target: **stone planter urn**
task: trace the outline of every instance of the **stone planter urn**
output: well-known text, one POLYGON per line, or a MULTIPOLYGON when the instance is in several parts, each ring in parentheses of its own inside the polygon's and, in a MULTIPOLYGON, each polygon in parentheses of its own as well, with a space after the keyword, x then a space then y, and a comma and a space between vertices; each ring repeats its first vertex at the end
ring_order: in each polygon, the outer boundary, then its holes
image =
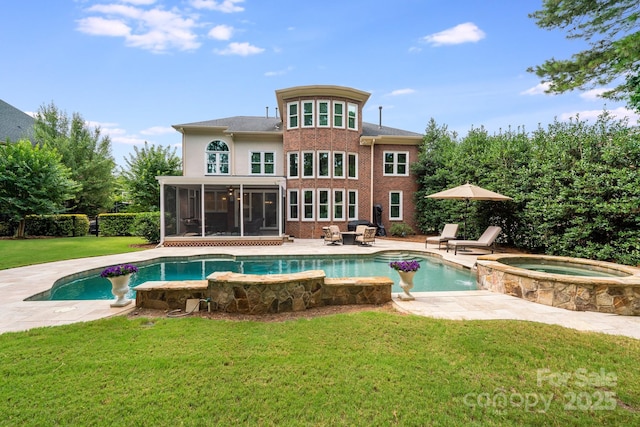
POLYGON ((112 283, 112 293, 116 299, 112 304, 111 302, 111 307, 123 307, 131 303, 131 300, 126 299, 126 295, 129 291, 129 285, 131 274, 119 275, 121 276, 107 277, 107 279, 112 283))
POLYGON ((415 300, 415 298, 410 294, 410 290, 414 287, 413 280, 415 275, 417 271, 405 271, 397 270, 400 277, 400 281, 399 285, 403 290, 405 294, 399 294, 398 297, 399 299, 407 301, 410 300, 415 300))

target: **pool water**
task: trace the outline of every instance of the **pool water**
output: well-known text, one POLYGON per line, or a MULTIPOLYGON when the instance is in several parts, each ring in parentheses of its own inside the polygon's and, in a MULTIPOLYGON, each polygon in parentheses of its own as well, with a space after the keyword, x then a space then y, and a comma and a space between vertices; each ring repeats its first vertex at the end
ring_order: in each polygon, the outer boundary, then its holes
MULTIPOLYGON (((146 265, 138 264, 139 271, 131 277, 130 286, 134 287, 148 281, 204 280, 210 274, 217 271, 228 271, 247 274, 285 274, 311 270, 324 270, 328 278, 372 276, 386 276, 395 281, 391 292, 401 292, 399 285, 399 275, 388 266, 390 261, 414 259, 420 262, 421 267, 415 276, 413 292, 444 291, 455 291, 477 289, 475 274, 470 271, 447 266, 437 261, 422 257, 399 255, 395 257, 386 253, 384 256, 333 257, 280 257, 276 258, 256 257, 248 257, 233 259, 208 258, 192 259, 166 259, 158 260, 146 265)), ((29 300, 96 300, 113 299, 110 282, 96 273, 71 280, 63 279, 57 282, 49 292, 33 296, 29 300)), ((135 293, 132 289, 126 297, 135 299, 135 293)))
POLYGON ((512 266, 529 270, 540 272, 553 274, 568 275, 587 277, 623 277, 629 274, 613 271, 607 271, 586 265, 576 265, 574 264, 544 261, 531 261, 509 262, 509 260, 502 260, 501 262, 512 266))

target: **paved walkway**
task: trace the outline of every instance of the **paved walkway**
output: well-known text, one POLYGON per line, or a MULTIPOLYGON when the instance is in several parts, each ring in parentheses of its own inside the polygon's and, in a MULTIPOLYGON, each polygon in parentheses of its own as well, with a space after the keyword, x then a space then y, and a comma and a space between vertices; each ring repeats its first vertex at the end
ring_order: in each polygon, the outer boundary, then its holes
MULTIPOLYGON (((135 263, 154 258, 170 256, 187 256, 207 254, 256 255, 331 255, 362 253, 373 253, 383 250, 425 250, 424 244, 383 239, 377 239, 375 245, 368 247, 349 245, 334 246, 324 245, 322 239, 297 239, 292 243, 286 243, 281 246, 255 247, 161 248, 131 253, 64 261, 0 271, 0 291, 3 297, 0 303, 0 333, 25 330, 36 327, 53 326, 97 319, 125 313, 132 308, 133 304, 123 308, 110 308, 110 300, 92 301, 23 301, 28 297, 49 290, 58 278, 92 269, 99 271, 107 266, 126 262, 135 263)), ((416 301, 400 301, 394 293, 394 302, 400 310, 422 316, 460 320, 510 319, 555 324, 579 330, 621 335, 640 339, 640 316, 636 317, 590 312, 576 312, 533 303, 514 297, 482 290, 473 291, 413 293, 416 301)), ((454 255, 445 250, 431 249, 427 250, 442 257, 445 262, 472 268, 477 256, 483 251, 454 255)))

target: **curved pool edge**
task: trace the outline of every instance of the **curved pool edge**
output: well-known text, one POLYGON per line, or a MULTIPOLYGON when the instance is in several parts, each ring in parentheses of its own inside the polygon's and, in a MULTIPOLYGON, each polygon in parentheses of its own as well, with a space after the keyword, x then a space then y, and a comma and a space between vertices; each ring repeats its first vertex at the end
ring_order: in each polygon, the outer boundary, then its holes
POLYGON ((478 257, 476 261, 477 269, 477 281, 480 288, 513 296, 533 302, 575 311, 590 311, 635 316, 640 316, 640 268, 607 262, 579 258, 561 257, 545 255, 493 254, 478 257), (603 270, 623 272, 629 275, 622 277, 592 277, 555 274, 529 270, 502 263, 501 260, 515 258, 550 261, 593 266, 603 270))

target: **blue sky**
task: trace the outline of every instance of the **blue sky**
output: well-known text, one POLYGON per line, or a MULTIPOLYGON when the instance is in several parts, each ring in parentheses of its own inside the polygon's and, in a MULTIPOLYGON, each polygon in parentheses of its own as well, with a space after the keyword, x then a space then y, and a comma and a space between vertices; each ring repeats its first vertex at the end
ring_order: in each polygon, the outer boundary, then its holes
POLYGON ((115 160, 121 166, 134 145, 153 144, 180 147, 181 137, 170 125, 241 115, 275 114, 275 90, 293 86, 319 84, 344 85, 372 93, 362 119, 377 124, 381 105, 384 125, 422 133, 431 118, 464 136, 473 127, 483 126, 491 132, 524 126, 527 131, 578 115, 591 121, 605 108, 619 117, 629 116, 633 125, 639 117, 626 110, 623 104, 596 98, 598 90, 557 95, 544 94, 538 78, 525 70, 552 57, 565 59, 588 46, 582 40, 566 40, 564 32, 539 29, 527 15, 542 7, 542 0, 386 0, 327 0, 319 1, 279 0, 34 0, 6 2, 1 11, 0 50, 3 61, 0 82, 0 99, 30 114, 49 102, 71 115, 75 111, 110 135, 115 160))

